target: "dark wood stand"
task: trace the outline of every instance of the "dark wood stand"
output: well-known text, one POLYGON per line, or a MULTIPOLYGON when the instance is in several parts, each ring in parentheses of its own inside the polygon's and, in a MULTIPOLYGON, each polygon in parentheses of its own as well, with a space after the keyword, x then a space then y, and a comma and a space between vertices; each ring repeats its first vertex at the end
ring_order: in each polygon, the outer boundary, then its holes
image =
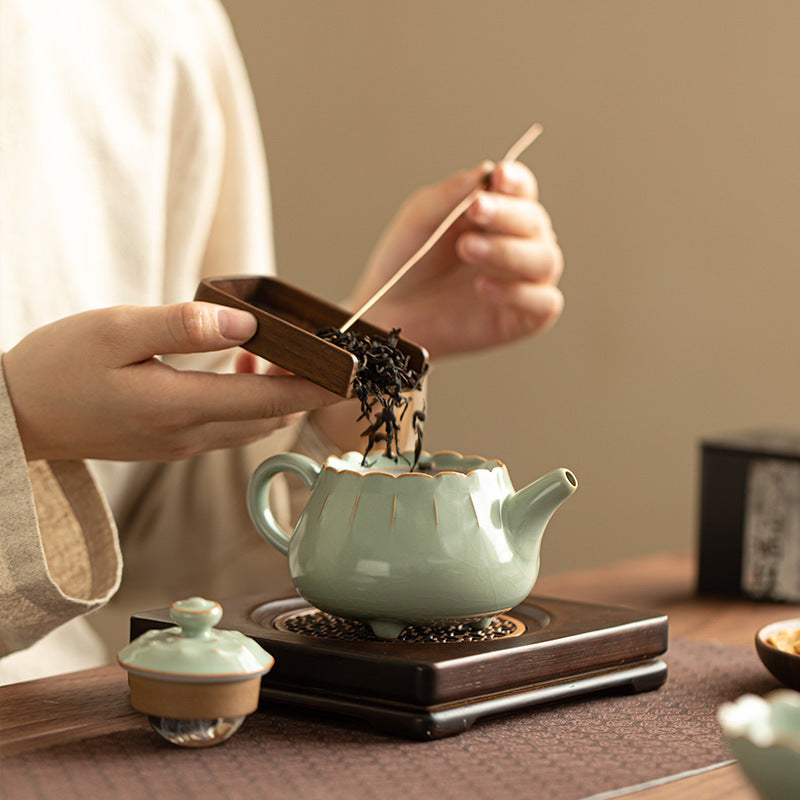
MULTIPOLYGON (((668 649, 668 617, 624 608, 534 596, 506 614, 517 624, 514 633, 480 641, 381 641, 367 634, 362 638, 339 638, 326 631, 316 636, 287 629, 287 620, 319 613, 298 597, 269 600, 252 596, 234 598, 222 603, 224 615, 219 627, 239 630, 257 641, 277 659, 274 668, 262 680, 262 699, 357 717, 388 734, 422 740, 435 739, 465 731, 479 718, 579 695, 608 691, 639 692, 658 688, 666 681, 667 667, 658 657, 668 649)), ((151 628, 172 626, 167 608, 135 615, 130 622, 132 639, 151 628)))

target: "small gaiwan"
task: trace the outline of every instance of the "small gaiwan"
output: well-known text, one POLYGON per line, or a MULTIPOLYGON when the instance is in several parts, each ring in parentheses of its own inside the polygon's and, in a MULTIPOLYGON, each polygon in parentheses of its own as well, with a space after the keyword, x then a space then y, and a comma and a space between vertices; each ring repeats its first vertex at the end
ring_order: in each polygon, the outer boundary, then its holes
POLYGON ((274 658, 254 641, 239 632, 214 629, 223 614, 218 603, 197 596, 172 603, 171 616, 178 627, 147 631, 119 652, 118 663, 128 671, 131 706, 148 715, 152 727, 163 737, 172 743, 187 747, 205 747, 221 743, 232 736, 248 714, 257 708, 262 677, 274 665, 274 658))

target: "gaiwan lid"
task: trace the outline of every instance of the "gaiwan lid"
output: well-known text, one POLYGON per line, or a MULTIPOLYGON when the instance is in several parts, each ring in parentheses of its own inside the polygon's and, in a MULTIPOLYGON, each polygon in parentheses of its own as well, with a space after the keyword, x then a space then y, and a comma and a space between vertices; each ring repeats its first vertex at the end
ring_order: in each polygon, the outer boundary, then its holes
POLYGON ((121 650, 118 655, 119 664, 131 673, 157 678, 188 681, 229 681, 263 675, 273 666, 274 658, 253 640, 238 631, 220 630, 213 628, 222 618, 222 609, 218 603, 198 597, 173 602, 170 612, 171 617, 178 627, 147 631, 121 650))

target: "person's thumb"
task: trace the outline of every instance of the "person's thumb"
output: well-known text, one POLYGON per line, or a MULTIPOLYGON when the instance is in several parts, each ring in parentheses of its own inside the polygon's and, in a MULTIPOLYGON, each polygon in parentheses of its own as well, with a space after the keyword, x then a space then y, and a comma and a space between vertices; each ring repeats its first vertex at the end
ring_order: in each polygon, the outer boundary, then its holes
POLYGON ((254 316, 246 311, 199 301, 191 301, 175 304, 150 307, 125 306, 109 309, 113 319, 109 320, 108 344, 125 362, 132 363, 145 360, 157 355, 216 351, 242 344, 251 338, 256 332, 257 324, 254 316))

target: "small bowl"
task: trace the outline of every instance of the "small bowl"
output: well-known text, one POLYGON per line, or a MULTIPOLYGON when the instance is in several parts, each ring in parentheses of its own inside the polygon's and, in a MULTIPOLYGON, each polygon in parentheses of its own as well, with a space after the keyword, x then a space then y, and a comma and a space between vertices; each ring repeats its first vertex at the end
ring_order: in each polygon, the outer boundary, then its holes
POLYGON ((742 695, 736 701, 723 704, 717 711, 718 721, 728 740, 729 746, 739 765, 763 800, 796 800, 800 786, 800 693, 787 689, 780 689, 767 694, 764 698, 751 694, 742 695))
POLYGON ((794 618, 771 623, 760 629, 755 636, 755 644, 758 655, 765 666, 778 680, 791 689, 800 690, 800 654, 793 654, 779 649, 767 642, 770 637, 783 630, 800 630, 800 618, 794 618))

